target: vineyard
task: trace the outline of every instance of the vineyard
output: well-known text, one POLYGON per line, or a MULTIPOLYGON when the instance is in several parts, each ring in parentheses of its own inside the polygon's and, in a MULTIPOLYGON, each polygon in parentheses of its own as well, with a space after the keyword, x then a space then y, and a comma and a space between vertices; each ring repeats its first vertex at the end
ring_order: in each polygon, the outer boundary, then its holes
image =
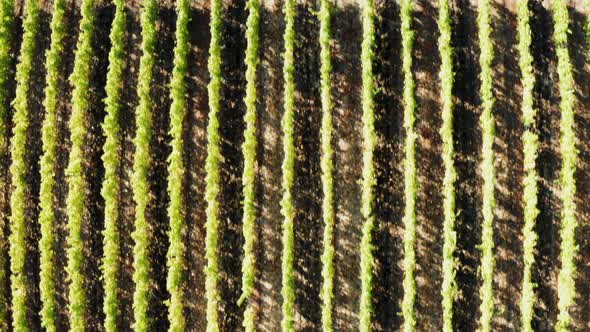
POLYGON ((590 162, 590 35, 590 0, 139 0, 0 0, 0 331, 284 331, 590 331, 590 162))

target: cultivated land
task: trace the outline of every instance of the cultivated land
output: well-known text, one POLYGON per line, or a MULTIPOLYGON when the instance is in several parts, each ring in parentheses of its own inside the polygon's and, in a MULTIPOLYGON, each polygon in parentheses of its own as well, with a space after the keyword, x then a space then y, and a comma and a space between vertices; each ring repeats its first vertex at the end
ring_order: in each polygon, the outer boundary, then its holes
POLYGON ((582 1, 402 0, 306 0, 146 0, 142 1, 0 0, 0 329, 64 331, 77 326, 99 331, 217 331, 390 330, 425 331, 588 330, 590 306, 590 132, 590 56, 587 9, 582 1))

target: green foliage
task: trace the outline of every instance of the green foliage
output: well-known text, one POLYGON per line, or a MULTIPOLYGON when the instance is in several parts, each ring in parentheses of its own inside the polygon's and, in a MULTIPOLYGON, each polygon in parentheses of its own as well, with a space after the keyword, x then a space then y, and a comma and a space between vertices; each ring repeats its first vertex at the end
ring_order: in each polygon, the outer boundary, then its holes
POLYGON ((374 56, 375 31, 374 24, 374 18, 375 12, 373 0, 365 0, 363 4, 361 16, 363 29, 363 37, 361 47, 362 87, 362 121, 363 151, 361 212, 365 220, 362 229, 362 235, 360 247, 360 265, 361 291, 359 315, 359 331, 364 332, 370 331, 372 308, 372 278, 373 256, 372 234, 375 223, 375 218, 373 213, 374 187, 376 183, 375 172, 373 161, 373 157, 377 139, 375 131, 374 96, 375 91, 372 65, 374 56))
POLYGON ((280 204, 283 223, 282 243, 283 247, 282 256, 282 285, 281 294, 283 299, 282 308, 282 332, 289 332, 294 331, 293 316, 295 296, 294 273, 294 209, 291 192, 294 179, 294 161, 295 157, 294 134, 294 42, 295 0, 286 0, 284 4, 285 25, 284 40, 285 51, 283 57, 284 95, 284 111, 281 122, 283 138, 282 185, 283 195, 280 204))
MULTIPOLYGON (((2 0, 0 3, 0 155, 4 156, 8 154, 7 138, 8 134, 7 125, 7 118, 10 111, 7 106, 8 97, 8 92, 7 81, 11 74, 12 59, 11 48, 13 38, 14 20, 14 0, 2 0)), ((9 304, 9 297, 5 290, 0 290, 0 330, 8 330, 9 320, 7 308, 9 304)), ((6 250, 8 246, 8 241, 4 232, 5 228, 4 219, 0 223, 0 266, 5 266, 6 262, 6 250)), ((7 277, 5 269, 0 269, 0 284, 5 285, 7 277)), ((3 187, 7 187, 7 183, 3 183, 3 187)))
POLYGON ((411 0, 403 0, 401 4, 402 67, 404 78, 403 96, 404 114, 404 127, 406 132, 404 172, 405 194, 404 227, 404 252, 403 267, 404 275, 403 284, 404 294, 402 302, 402 315, 404 319, 404 332, 414 331, 415 323, 414 307, 416 292, 414 274, 416 261, 415 252, 416 228, 416 197, 417 187, 416 170, 415 143, 417 136, 414 129, 416 103, 414 96, 415 85, 412 73, 412 51, 414 39, 414 33, 412 29, 412 17, 413 9, 411 0))
POLYGON ((72 98, 72 112, 69 124, 71 143, 71 149, 66 173, 68 185, 68 195, 66 201, 69 233, 67 240, 68 245, 67 254, 68 261, 67 266, 68 277, 70 282, 68 298, 69 302, 70 328, 74 331, 83 331, 85 326, 87 298, 85 281, 82 272, 84 261, 84 243, 81 234, 86 193, 88 185, 84 175, 85 160, 84 155, 85 138, 87 133, 87 114, 89 106, 89 85, 92 48, 91 44, 95 21, 95 0, 83 0, 81 10, 80 33, 75 54, 73 74, 69 77, 73 87, 72 98))
POLYGON ((156 0, 144 0, 141 14, 141 32, 142 40, 141 45, 142 55, 140 61, 138 79, 138 92, 139 102, 136 112, 136 136, 134 141, 135 149, 132 180, 133 184, 133 194, 135 205, 135 229, 132 235, 135 243, 133 254, 134 270, 133 279, 135 286, 133 301, 134 317, 133 329, 138 332, 147 332, 149 328, 148 312, 150 283, 150 266, 149 257, 150 227, 146 219, 146 212, 151 200, 148 177, 151 163, 150 152, 150 144, 153 133, 153 125, 152 114, 153 102, 150 95, 150 83, 152 79, 152 73, 154 62, 156 35, 156 29, 155 25, 158 9, 156 0))
POLYGON ((333 191, 333 160, 332 137, 333 128, 331 111, 332 107, 331 98, 331 86, 330 82, 331 62, 330 42, 331 34, 330 30, 331 18, 331 5, 330 0, 321 0, 319 13, 320 27, 319 37, 320 49, 320 69, 322 113, 321 140, 321 148, 322 154, 321 158, 322 182, 323 194, 322 209, 324 225, 323 237, 322 270, 322 278, 323 282, 320 295, 322 300, 322 327, 325 332, 333 330, 332 308, 334 281, 334 268, 333 264, 334 254, 333 236, 334 230, 333 191))
POLYGON ((119 170, 121 165, 119 133, 120 129, 119 120, 120 102, 122 90, 123 71, 125 66, 125 51, 124 42, 126 25, 125 4, 124 0, 115 0, 115 14, 110 34, 111 48, 109 54, 109 64, 106 81, 106 91, 105 106, 106 116, 104 120, 103 128, 106 139, 104 144, 102 160, 105 168, 105 173, 101 193, 105 201, 104 255, 102 268, 105 294, 103 308, 105 315, 105 331, 112 332, 117 331, 117 321, 119 314, 118 285, 120 266, 119 267, 120 244, 118 224, 119 220, 119 203, 120 181, 119 170))
POLYGON ((221 34, 222 22, 221 18, 222 0, 212 0, 211 7, 210 33, 211 37, 208 67, 211 80, 208 85, 209 105, 209 119, 207 129, 207 137, 208 141, 206 163, 205 167, 206 171, 206 188, 205 199, 207 204, 206 213, 206 253, 207 265, 205 269, 205 282, 207 302, 207 332, 219 332, 218 321, 218 305, 219 293, 217 288, 218 274, 218 259, 217 255, 218 235, 218 217, 219 203, 217 199, 220 189, 219 171, 218 169, 221 156, 219 144, 220 140, 218 115, 220 108, 221 68, 221 34))
POLYGON ((532 266, 535 260, 534 251, 537 241, 537 235, 534 230, 536 221, 539 211, 537 207, 537 181, 536 162, 538 137, 534 130, 536 111, 533 106, 533 92, 535 81, 532 64, 533 59, 530 52, 531 39, 531 29, 529 23, 529 17, 528 0, 518 0, 518 27, 518 39, 519 65, 521 73, 522 95, 522 122, 525 127, 525 131, 522 137, 523 145, 524 172, 523 187, 524 214, 523 241, 523 256, 524 266, 521 297, 520 301, 521 321, 521 327, 524 332, 533 332, 531 324, 533 315, 533 307, 536 299, 532 277, 532 266))
POLYGON ((190 0, 178 0, 176 10, 177 14, 176 31, 176 44, 174 50, 174 65, 170 87, 171 99, 170 121, 171 153, 168 158, 168 192, 170 199, 168 213, 170 225, 169 236, 170 245, 167 255, 168 276, 167 281, 167 289, 170 294, 169 309, 168 317, 170 322, 169 332, 182 332, 185 327, 185 318, 183 314, 183 293, 182 289, 184 262, 183 230, 184 226, 182 189, 182 180, 184 175, 182 125, 185 113, 185 97, 186 87, 185 78, 187 67, 187 57, 189 45, 188 25, 190 14, 190 0))
POLYGON ((453 101, 452 90, 454 79, 452 58, 450 13, 448 0, 439 0, 438 24, 440 35, 438 41, 438 46, 441 59, 441 68, 439 73, 441 94, 442 112, 442 126, 440 131, 443 147, 443 164, 445 171, 443 181, 444 212, 443 233, 443 264, 442 271, 443 277, 441 293, 442 297, 443 319, 443 331, 448 332, 453 331, 452 322, 453 301, 457 291, 455 277, 456 271, 454 253, 456 246, 456 233, 454 229, 455 219, 455 193, 454 184, 457 175, 454 165, 453 128, 453 101))
POLYGON ((36 35, 39 29, 39 14, 40 10, 38 0, 30 0, 25 3, 25 17, 23 21, 23 36, 20 53, 20 60, 16 68, 16 94, 13 102, 14 112, 13 121, 14 125, 11 146, 11 162, 10 170, 12 178, 13 189, 10 204, 12 214, 10 221, 9 251, 10 257, 13 327, 14 331, 28 331, 27 316, 28 310, 26 300, 29 291, 26 284, 25 265, 27 258, 27 246, 26 242, 27 222, 26 213, 28 198, 30 191, 27 184, 27 172, 28 168, 26 155, 29 123, 29 106, 28 101, 29 83, 33 66, 33 60, 36 47, 36 35))
POLYGON ((42 128, 42 135, 43 153, 40 164, 40 175, 41 179, 40 190, 40 209, 39 221, 41 228, 41 237, 39 245, 40 251, 40 288, 42 307, 40 314, 42 326, 49 332, 56 331, 55 318, 56 311, 54 259, 54 251, 56 244, 55 231, 54 195, 53 191, 55 183, 54 175, 57 143, 57 98, 59 91, 59 81, 63 66, 61 59, 63 55, 63 43, 66 36, 66 29, 64 23, 66 0, 56 0, 53 4, 53 15, 51 23, 51 37, 50 48, 47 53, 46 70, 46 85, 44 102, 45 116, 42 128))
MULTIPOLYGON (((244 255, 242 269, 242 294, 238 302, 240 304, 250 296, 252 292, 256 273, 254 248, 255 234, 254 228, 256 215, 254 204, 255 192, 256 127, 256 69, 258 61, 259 19, 260 0, 249 0, 246 5, 249 13, 246 25, 246 36, 247 44, 245 61, 246 67, 246 95, 244 100, 246 107, 246 113, 244 119, 246 126, 242 148, 244 159, 244 168, 242 178, 244 202, 243 221, 244 249, 244 255)), ((255 331, 254 320, 255 310, 249 303, 245 309, 243 325, 246 331, 251 332, 255 331)))
POLYGON ((481 67, 480 78, 480 96, 482 104, 482 113, 480 117, 480 124, 482 132, 482 159, 480 167, 483 180, 482 194, 483 198, 482 212, 483 216, 482 235, 480 247, 481 253, 481 265, 479 270, 482 278, 482 284, 479 291, 481 300, 480 307, 481 316, 478 331, 490 332, 494 312, 493 277, 495 262, 493 250, 494 246, 493 228, 495 200, 494 189, 495 176, 494 163, 494 153, 493 149, 495 134, 495 123, 492 112, 494 103, 492 73, 491 65, 493 60, 494 51, 492 42, 490 38, 491 30, 490 21, 491 9, 490 0, 483 0, 478 5, 478 13, 477 20, 480 50, 479 62, 481 67))
POLYGON ((575 277, 576 268, 574 260, 577 248, 575 241, 575 230, 577 226, 576 214, 576 206, 574 201, 576 190, 576 186, 574 177, 577 152, 575 145, 574 122, 574 105, 575 101, 573 84, 572 67, 568 51, 567 38, 569 20, 567 2, 563 0, 554 0, 553 5, 554 32, 553 37, 556 46, 557 62, 557 71, 559 79, 560 107, 561 118, 560 123, 560 147, 562 158, 562 164, 560 178, 562 208, 561 219, 561 250, 560 254, 561 266, 558 276, 558 313, 556 331, 568 331, 571 319, 569 311, 574 302, 575 294, 575 277))

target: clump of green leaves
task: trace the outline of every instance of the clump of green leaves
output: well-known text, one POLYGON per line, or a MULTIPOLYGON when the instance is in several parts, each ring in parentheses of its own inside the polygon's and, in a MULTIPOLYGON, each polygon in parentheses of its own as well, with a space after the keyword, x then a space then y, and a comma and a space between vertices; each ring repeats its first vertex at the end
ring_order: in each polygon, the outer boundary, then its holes
POLYGON ((361 15, 362 20, 363 34, 361 48, 362 92, 361 98, 362 106, 362 122, 363 150, 361 212, 365 220, 362 229, 362 235, 360 247, 360 267, 361 289, 359 316, 359 331, 364 332, 370 331, 372 308, 372 281, 373 255, 372 234, 375 224, 375 218, 373 213, 374 197, 374 188, 376 181, 373 157, 377 140, 375 131, 374 96, 375 92, 373 72, 373 67, 375 35, 374 21, 375 11, 373 0, 365 0, 363 4, 361 15))
POLYGON ((14 112, 13 121, 14 125, 11 145, 11 161, 10 171, 12 178, 13 190, 10 203, 11 211, 9 244, 11 279, 13 327, 14 331, 28 331, 27 314, 28 310, 26 301, 29 291, 26 284, 25 265, 27 258, 27 246, 26 242, 27 222, 26 213, 28 197, 30 193, 27 183, 27 146, 29 122, 29 109, 28 96, 30 79, 33 68, 33 60, 36 47, 36 38, 39 28, 39 14, 40 10, 38 0, 30 0, 25 2, 25 17, 23 21, 23 36, 20 53, 20 60, 16 68, 16 94, 13 102, 14 112))
POLYGON ((323 331, 333 331, 332 307, 334 282, 334 268, 333 264, 334 256, 333 234, 334 230, 333 189, 333 160, 332 137, 333 128, 332 119, 331 85, 330 81, 331 65, 330 41, 331 35, 330 27, 331 21, 331 5, 330 0, 321 0, 319 13, 320 29, 319 33, 320 53, 320 75, 322 111, 321 138, 321 151, 322 189, 323 193, 322 210, 324 225, 323 237, 322 270, 322 279, 323 281, 320 295, 322 300, 322 323, 323 331))
POLYGON ((155 24, 158 11, 156 0, 144 0, 141 12, 141 32, 142 40, 141 45, 142 55, 140 61, 138 79, 138 92, 139 102, 136 112, 136 136, 134 141, 135 149, 133 169, 133 194, 135 205, 135 219, 134 223, 135 229, 132 235, 135 242, 133 254, 134 258, 134 268, 133 279, 135 286, 133 301, 134 317, 133 329, 138 332, 147 332, 149 327, 148 309, 149 301, 150 279, 149 243, 151 239, 150 227, 146 219, 146 212, 151 200, 148 177, 151 163, 150 152, 150 144, 153 134, 153 127, 152 112, 153 104, 150 94, 150 86, 154 61, 156 34, 155 24))
POLYGON ((481 254, 481 264, 480 271, 482 279, 482 284, 479 291, 481 300, 480 307, 481 316, 478 331, 490 332, 494 312, 493 277, 495 262, 493 250, 494 246, 493 229, 495 198, 494 189, 495 177, 493 148, 495 136, 495 122, 492 112, 494 103, 492 75, 493 45, 490 38, 491 30, 490 20, 491 10, 490 0, 483 0, 478 5, 478 13, 477 20, 480 50, 479 62, 481 67, 480 78, 480 96, 482 104, 482 112, 480 118, 480 124, 482 131, 482 159, 480 167, 483 180, 483 187, 482 191, 483 201, 482 210, 483 214, 482 237, 480 246, 481 254))
POLYGON ((569 309, 573 305, 575 296, 575 277, 576 268, 574 260, 577 248, 575 241, 575 232, 577 225, 576 214, 576 206, 574 201, 576 190, 576 186, 574 177, 577 152, 575 145, 574 122, 574 105, 575 101, 573 84, 572 67, 568 51, 567 38, 569 19, 567 2, 563 0, 554 0, 553 5, 554 32, 553 37, 556 46, 557 62, 557 71, 559 79, 560 107, 561 118, 560 123, 560 147, 562 158, 560 178, 562 208, 561 217, 561 250, 560 254, 561 268, 558 275, 558 311, 556 331, 568 331, 571 320, 569 309))
MULTIPOLYGON (((244 119, 246 126, 242 148, 244 159, 244 166, 242 179, 244 202, 243 220, 244 252, 242 271, 242 294, 238 302, 239 305, 250 296, 253 290, 256 271, 254 250, 256 213, 254 205, 255 193, 256 123, 256 69, 258 61, 259 21, 260 0, 249 0, 246 5, 249 13, 246 25, 246 36, 247 44, 245 61, 246 67, 246 95, 244 100, 246 107, 246 113, 244 119)), ((254 320, 255 313, 251 303, 245 308, 243 325, 246 331, 251 332, 255 331, 254 320)))
POLYGON ((168 159, 168 193, 170 197, 168 212, 170 223, 169 238, 170 244, 167 255, 168 276, 167 281, 167 289, 170 294, 169 309, 170 332, 180 332, 184 330, 185 320, 183 313, 183 294, 182 287, 184 263, 184 256, 183 233, 184 223, 182 189, 182 180, 184 175, 182 126, 185 112, 185 97, 186 87, 185 78, 187 67, 187 57, 189 44, 188 25, 190 13, 190 0, 178 0, 176 10, 177 15, 176 30, 176 44, 174 50, 174 65, 170 87, 171 99, 170 121, 171 153, 168 159))
POLYGON ((59 78, 63 69, 63 65, 61 59, 63 55, 63 44, 66 33, 64 22, 66 0, 56 0, 53 5, 53 14, 51 24, 51 38, 50 47, 47 52, 45 97, 44 101, 45 115, 42 127, 42 135, 43 153, 40 164, 40 174, 41 178, 40 191, 40 209, 39 222, 41 227, 40 252, 40 288, 42 307, 40 314, 42 326, 49 332, 56 332, 55 317, 56 306, 55 293, 54 252, 56 244, 55 235, 55 214, 53 201, 54 197, 53 191, 55 183, 54 174, 57 143, 57 131, 56 126, 57 118, 57 98, 59 91, 59 78))
POLYGON ((72 112, 69 124, 71 143, 71 149, 66 173, 68 186, 68 195, 66 201, 69 233, 67 239, 68 248, 67 253, 67 272, 70 283, 68 301, 69 299, 70 329, 77 331, 83 331, 85 326, 87 299, 85 282, 82 270, 84 263, 84 245, 82 237, 82 226, 87 187, 87 181, 84 176, 85 158, 84 153, 85 139, 87 132, 87 114, 89 107, 89 85, 92 51, 92 39, 95 23, 95 0, 83 0, 81 10, 80 33, 75 54, 73 74, 69 77, 73 87, 72 98, 72 112))
POLYGON ((522 292, 520 301, 521 321, 521 327, 524 332, 533 332, 531 324, 533 315, 533 307, 536 300, 531 268, 534 263, 534 251, 537 241, 537 235, 534 230, 536 221, 539 211, 537 207, 537 179, 536 164, 538 137, 534 130, 536 111, 533 106, 533 92, 535 81, 532 64, 533 59, 530 52, 531 39, 531 29, 529 23, 529 17, 528 0, 519 0, 517 6, 518 26, 517 24, 518 38, 519 67, 521 72, 522 94, 522 113, 521 120, 526 129, 522 137, 524 161, 523 198, 524 203, 523 252, 524 269, 523 273, 522 292))
POLYGON ((403 0, 401 4, 402 67, 404 78, 403 94, 404 116, 404 127, 406 132, 404 172, 405 196, 404 225, 405 229, 404 236, 404 254, 403 267, 404 275, 403 284, 404 294, 402 302, 402 315, 404 319, 404 332, 414 331, 415 325, 414 303, 416 294, 414 274, 416 261, 415 252, 416 228, 416 194, 417 190, 415 144, 417 136, 414 129, 416 103, 414 95, 415 85, 412 72, 412 51, 414 39, 414 32, 412 28, 412 17, 413 9, 411 0, 403 0))
POLYGON ((119 315, 118 284, 120 269, 119 263, 120 249, 120 244, 118 224, 119 220, 120 182, 119 170, 121 165, 120 148, 120 126, 119 122, 120 102, 122 90, 123 71, 125 66, 125 50, 124 43, 126 22, 125 11, 125 2, 121 0, 115 0, 115 14, 110 34, 111 48, 109 54, 109 64, 106 81, 106 91, 105 106, 106 116, 104 120, 103 128, 106 139, 104 144, 102 160, 105 168, 105 173, 101 193, 105 201, 104 255, 102 269, 104 281, 105 297, 103 307, 105 315, 105 331, 112 332, 117 330, 117 320, 119 315))
MULTIPOLYGON (((11 51, 14 29, 14 0, 2 0, 0 3, 0 155, 4 156, 8 153, 7 139, 8 135, 7 124, 7 118, 10 111, 7 106, 9 95, 7 84, 7 80, 11 77, 12 56, 11 51)), ((0 330, 8 330, 9 320, 7 308, 9 304, 9 297, 3 289, 0 293, 0 330)), ((0 223, 0 266, 5 266, 6 258, 6 251, 8 244, 5 232, 4 219, 0 223)), ((7 276, 4 269, 0 269, 0 284, 5 285, 7 276)))
POLYGON ((439 52, 441 59, 441 67, 439 75, 441 92, 442 114, 442 125, 440 131, 443 147, 443 164, 445 171, 443 181, 444 212, 443 231, 443 264, 442 271, 443 277, 441 293, 442 297, 443 319, 443 331, 452 332, 453 303, 457 289, 455 278, 456 271, 454 253, 456 246, 455 217, 455 188, 454 183, 457 177, 454 164, 453 129, 453 101, 452 90, 454 79, 452 58, 450 13, 448 0, 439 0, 438 26, 440 34, 438 41, 439 52))
POLYGON ((283 195, 280 204, 283 218, 282 243, 282 285, 281 294, 283 299, 282 308, 282 332, 294 331, 293 318, 295 295, 294 274, 294 209, 291 192, 294 179, 294 164, 295 156, 294 133, 294 42, 295 0, 286 0, 284 4, 285 26, 284 39, 285 49, 283 57, 284 97, 284 111, 281 122, 281 126, 283 137, 282 186, 283 195))
POLYGON ((208 67, 211 79, 208 86, 209 104, 209 119, 207 129, 207 137, 208 141, 206 163, 205 167, 206 171, 206 188, 205 199, 207 204, 206 213, 206 253, 207 265, 205 269, 205 282, 207 302, 207 332, 215 332, 219 330, 218 323, 218 303, 219 293, 217 288, 218 274, 218 259, 217 255, 218 235, 218 217, 219 203, 217 199, 220 191, 219 164, 221 156, 219 144, 220 140, 219 133, 219 123, 218 116, 220 109, 221 65, 221 34, 222 22, 221 18, 222 0, 212 0, 211 7, 210 31, 211 37, 208 67))

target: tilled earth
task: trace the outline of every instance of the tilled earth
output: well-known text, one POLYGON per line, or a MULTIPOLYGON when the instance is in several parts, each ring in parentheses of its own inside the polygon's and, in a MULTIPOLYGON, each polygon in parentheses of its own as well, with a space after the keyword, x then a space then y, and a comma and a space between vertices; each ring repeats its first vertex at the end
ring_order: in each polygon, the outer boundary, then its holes
MULTIPOLYGON (((397 331, 401 326, 403 206, 403 124, 400 20, 398 3, 387 0, 375 0, 377 10, 375 59, 377 148, 375 158, 377 172, 374 289, 374 331, 397 331)), ((358 0, 335 0, 332 27, 332 89, 334 125, 335 247, 335 330, 356 331, 360 284, 359 276, 360 202, 361 155, 360 48, 362 33, 358 0)), ((519 331, 519 299, 522 270, 522 153, 520 111, 521 89, 517 49, 515 0, 495 1, 493 21, 496 140, 495 278, 494 286, 497 309, 493 328, 498 331, 519 331)), ((321 124, 317 3, 303 0, 297 4, 295 61, 296 97, 295 135, 296 151, 294 201, 297 210, 295 222, 296 330, 320 331, 321 244, 322 236, 319 128, 321 124)), ((413 24, 416 34, 413 71, 416 82, 418 171, 416 301, 417 331, 441 331, 442 314, 440 290, 442 257, 442 146, 438 131, 441 125, 438 75, 440 60, 438 54, 437 1, 416 0, 413 24)), ((258 331, 279 331, 281 317, 281 216, 280 212, 282 143, 280 123, 283 107, 282 51, 284 26, 281 0, 263 0, 261 9, 257 125, 257 276, 253 301, 256 308, 258 331)), ((477 24, 477 1, 452 0, 452 10, 455 81, 454 133, 457 171, 457 278, 459 293, 454 305, 454 326, 457 331, 474 331, 479 315, 478 273, 481 212, 481 179, 478 168, 481 145, 477 24)), ((241 285, 242 234, 241 181, 245 75, 245 0, 224 0, 223 15, 222 62, 223 79, 220 124, 222 161, 221 166, 220 257, 221 331, 241 331, 243 308, 236 305, 241 285)), ((533 327, 539 331, 552 330, 556 321, 560 214, 559 185, 559 115, 555 50, 551 38, 554 24, 547 3, 531 0, 535 86, 535 103, 539 111, 537 129, 540 136, 538 168, 540 214, 536 229, 539 235, 533 277, 538 286, 533 327)), ((186 223, 185 312, 189 331, 205 331, 204 265, 205 177, 209 27, 209 1, 192 0, 183 156, 188 171, 183 179, 186 223)), ((170 96, 168 86, 171 77, 176 15, 173 0, 161 0, 157 29, 157 51, 152 89, 154 104, 153 168, 150 174, 152 202, 149 212, 153 274, 151 306, 152 330, 161 332, 168 326, 166 310, 167 193, 166 188, 170 96)), ((84 270, 90 291, 88 329, 101 331, 103 290, 100 275, 104 202, 100 194, 103 172, 101 157, 104 137, 101 131, 110 28, 115 7, 101 0, 98 6, 93 60, 86 171, 90 183, 84 228, 87 263, 84 270)), ((576 84, 577 185, 578 220, 577 293, 572 330, 589 331, 590 297, 590 207, 584 199, 590 192, 590 116, 585 111, 590 105, 590 77, 584 28, 586 16, 581 5, 571 2, 569 47, 576 84)), ((122 238, 121 331, 132 329, 132 238, 134 210, 130 181, 133 163, 137 74, 140 52, 139 1, 127 1, 127 53, 121 116, 122 193, 119 224, 122 238)), ((44 53, 48 47, 52 1, 42 1, 41 25, 30 93, 29 178, 27 258, 28 295, 31 330, 40 330, 38 215, 40 132, 43 115, 44 53)), ((56 232, 60 245, 56 258, 59 331, 67 330, 67 281, 65 273, 65 199, 67 192, 64 174, 70 146, 68 128, 71 87, 66 78, 71 73, 78 28, 80 0, 69 0, 66 23, 69 33, 66 39, 58 118, 59 146, 56 171, 55 207, 58 218, 56 232)), ((8 156, 2 154, 0 178, 5 184, 0 195, 0 215, 8 232, 10 181, 7 170, 8 156)), ((22 1, 17 2, 17 37, 12 48, 17 55, 21 36, 22 1)), ((14 96, 14 72, 8 86, 14 96)), ((8 282, 1 290, 9 293, 8 282)))

